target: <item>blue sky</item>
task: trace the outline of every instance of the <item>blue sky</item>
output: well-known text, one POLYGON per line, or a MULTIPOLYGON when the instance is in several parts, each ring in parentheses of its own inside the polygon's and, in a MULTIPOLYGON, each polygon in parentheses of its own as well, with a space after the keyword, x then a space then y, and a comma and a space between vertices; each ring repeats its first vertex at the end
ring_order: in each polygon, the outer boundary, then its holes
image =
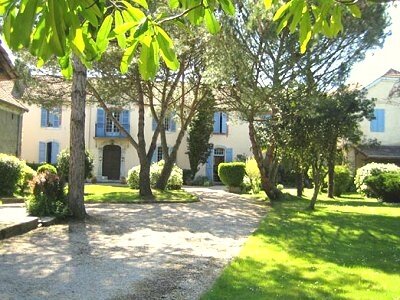
POLYGON ((392 24, 390 28, 392 35, 387 38, 384 45, 381 49, 372 50, 368 52, 365 59, 354 66, 349 77, 348 83, 359 83, 364 87, 385 73, 391 68, 400 71, 400 6, 396 7, 392 6, 389 10, 390 15, 392 19, 392 24))

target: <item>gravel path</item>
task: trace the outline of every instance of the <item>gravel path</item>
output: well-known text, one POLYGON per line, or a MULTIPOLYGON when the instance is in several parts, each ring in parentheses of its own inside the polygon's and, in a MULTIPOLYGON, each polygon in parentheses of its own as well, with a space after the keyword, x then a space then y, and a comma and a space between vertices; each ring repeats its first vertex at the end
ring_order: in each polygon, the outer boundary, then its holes
POLYGON ((203 292, 207 290, 230 259, 236 255, 248 235, 255 230, 259 222, 266 212, 266 206, 220 190, 201 188, 187 188, 201 196, 201 202, 186 204, 164 204, 138 205, 112 204, 87 204, 87 210, 91 217, 84 223, 75 222, 38 229, 26 234, 0 242, 0 299, 180 299, 198 299, 203 292))

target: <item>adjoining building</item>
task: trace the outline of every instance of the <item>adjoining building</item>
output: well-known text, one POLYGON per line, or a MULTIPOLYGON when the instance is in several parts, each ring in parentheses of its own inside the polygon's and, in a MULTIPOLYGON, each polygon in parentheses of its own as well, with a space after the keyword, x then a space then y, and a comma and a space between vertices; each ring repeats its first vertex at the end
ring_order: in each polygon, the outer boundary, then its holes
POLYGON ((0 153, 4 153, 21 157, 22 135, 23 114, 28 111, 26 107, 18 101, 14 95, 14 82, 17 77, 17 75, 5 49, 0 44, 0 153))
POLYGON ((374 113, 374 117, 371 121, 363 120, 360 124, 360 128, 364 136, 364 140, 368 142, 363 145, 351 148, 348 154, 348 161, 354 170, 370 162, 394 163, 400 166, 400 72, 392 69, 390 70, 366 87, 367 93, 367 98, 376 98, 374 113))

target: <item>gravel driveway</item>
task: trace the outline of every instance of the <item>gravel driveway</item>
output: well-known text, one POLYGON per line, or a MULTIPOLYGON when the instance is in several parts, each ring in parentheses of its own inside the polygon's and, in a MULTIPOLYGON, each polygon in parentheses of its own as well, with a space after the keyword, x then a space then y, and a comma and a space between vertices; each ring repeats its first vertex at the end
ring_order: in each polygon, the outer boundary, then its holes
POLYGON ((87 204, 87 210, 91 217, 85 223, 75 222, 38 229, 26 234, 0 242, 0 299, 181 299, 196 299, 207 290, 230 259, 236 256, 247 236, 256 229, 257 225, 266 212, 266 206, 217 189, 197 188, 187 188, 201 196, 201 202, 186 204, 145 204, 141 205, 111 204, 87 204))

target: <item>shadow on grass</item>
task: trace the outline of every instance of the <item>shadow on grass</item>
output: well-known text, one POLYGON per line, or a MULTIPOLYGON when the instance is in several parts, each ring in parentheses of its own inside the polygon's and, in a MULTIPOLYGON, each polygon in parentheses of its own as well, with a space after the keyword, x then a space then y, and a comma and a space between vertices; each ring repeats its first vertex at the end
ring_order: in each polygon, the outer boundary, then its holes
MULTIPOLYGON (((360 207, 360 211, 354 212, 332 211, 325 210, 323 206, 314 211, 305 210, 310 201, 293 196, 289 196, 281 203, 274 203, 274 212, 262 224, 255 234, 267 242, 279 240, 289 253, 297 257, 313 259, 319 259, 342 266, 355 267, 364 267, 376 269, 395 274, 400 272, 399 262, 400 258, 400 235, 399 218, 397 214, 393 216, 379 214, 379 210, 374 213, 363 213, 360 201, 347 201, 348 206, 360 207)), ((324 200, 319 204, 339 206, 343 204, 339 201, 330 201, 324 200)), ((397 207, 387 207, 376 202, 372 207, 397 210, 397 207)), ((365 202, 371 204, 374 202, 365 202)))

